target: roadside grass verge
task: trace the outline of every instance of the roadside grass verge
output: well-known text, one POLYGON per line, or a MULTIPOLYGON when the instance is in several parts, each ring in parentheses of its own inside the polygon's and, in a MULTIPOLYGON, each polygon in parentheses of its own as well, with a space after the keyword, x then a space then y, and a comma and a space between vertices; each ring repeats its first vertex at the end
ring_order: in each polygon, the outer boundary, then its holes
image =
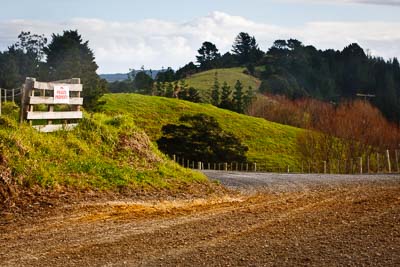
POLYGON ((10 191, 6 186, 10 187, 20 186, 26 188, 38 187, 55 190, 65 187, 80 189, 105 190, 125 191, 130 189, 153 190, 163 189, 170 190, 176 190, 192 183, 209 183, 206 177, 199 173, 182 168, 168 159, 156 149, 143 130, 136 126, 131 116, 118 115, 110 116, 103 114, 85 114, 85 118, 80 123, 78 127, 72 131, 60 131, 53 133, 39 133, 27 124, 19 125, 13 118, 6 116, 0 117, 0 188, 5 192, 10 191))

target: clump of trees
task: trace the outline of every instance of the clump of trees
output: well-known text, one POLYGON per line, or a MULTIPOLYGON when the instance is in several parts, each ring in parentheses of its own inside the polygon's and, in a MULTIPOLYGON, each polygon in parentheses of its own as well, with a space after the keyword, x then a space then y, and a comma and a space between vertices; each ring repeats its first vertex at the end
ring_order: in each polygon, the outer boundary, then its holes
POLYGON ((81 35, 76 31, 64 31, 63 34, 53 34, 49 43, 47 44, 48 40, 42 35, 32 34, 29 32, 22 32, 18 37, 18 41, 12 45, 5 51, 0 53, 0 87, 9 88, 19 88, 24 81, 26 77, 35 77, 43 81, 60 80, 75 77, 79 77, 84 85, 83 97, 84 99, 84 107, 90 110, 94 108, 98 100, 107 90, 107 82, 99 77, 95 71, 98 69, 93 52, 89 47, 88 41, 83 41, 81 35))
POLYGON ((157 142, 159 149, 166 154, 171 156, 174 155, 178 157, 193 161, 212 162, 246 162, 246 153, 248 150, 247 146, 243 145, 239 139, 233 135, 222 130, 218 122, 212 117, 205 114, 198 114, 194 115, 185 115, 179 118, 179 124, 169 124, 162 127, 162 137, 157 142))
POLYGON ((144 70, 143 66, 140 72, 132 71, 129 74, 129 79, 122 81, 117 81, 110 84, 110 91, 114 93, 136 93, 148 95, 168 97, 171 98, 177 98, 197 103, 202 102, 202 98, 199 92, 196 88, 188 86, 184 79, 176 80, 175 72, 170 68, 159 71, 154 80, 149 73, 150 72, 144 70))
POLYGON ((388 122, 379 110, 368 102, 363 100, 347 101, 343 101, 338 105, 308 98, 292 100, 282 96, 270 96, 266 97, 259 97, 251 106, 248 111, 251 115, 265 118, 272 121, 308 129, 305 133, 299 136, 298 141, 299 150, 305 160, 310 162, 339 160, 352 159, 369 156, 377 152, 383 153, 387 149, 395 150, 399 149, 400 131, 398 127, 393 123, 388 122))
POLYGON ((350 44, 341 51, 329 50, 321 51, 312 46, 305 46, 300 41, 293 39, 287 40, 277 40, 267 53, 262 62, 266 69, 258 75, 263 81, 259 91, 284 95, 292 99, 307 97, 311 97, 326 101, 333 101, 337 102, 341 99, 351 100, 356 98, 358 93, 375 95, 371 102, 382 111, 386 118, 397 123, 400 121, 400 65, 396 58, 386 61, 382 58, 369 56, 357 43, 350 44))
POLYGON ((218 78, 217 71, 214 77, 214 83, 211 89, 211 103, 215 106, 225 109, 231 110, 240 113, 244 113, 245 111, 251 103, 255 96, 254 92, 251 86, 245 91, 242 84, 238 79, 236 82, 233 89, 224 81, 221 88, 218 78))
POLYGON ((328 102, 333 101, 337 102, 341 99, 350 100, 355 99, 358 93, 375 95, 371 102, 382 111, 385 117, 394 122, 400 123, 400 65, 397 58, 387 60, 377 57, 373 57, 367 53, 356 43, 350 44, 341 51, 330 49, 323 51, 294 39, 282 40, 276 40, 272 46, 265 52, 261 51, 254 36, 241 32, 235 39, 231 51, 221 55, 216 45, 208 41, 203 43, 198 51, 197 66, 192 62, 177 71, 180 79, 191 75, 196 72, 217 68, 239 67, 246 67, 246 73, 253 75, 262 80, 260 91, 264 93, 284 95, 291 99, 297 99, 307 97, 314 98, 328 102))

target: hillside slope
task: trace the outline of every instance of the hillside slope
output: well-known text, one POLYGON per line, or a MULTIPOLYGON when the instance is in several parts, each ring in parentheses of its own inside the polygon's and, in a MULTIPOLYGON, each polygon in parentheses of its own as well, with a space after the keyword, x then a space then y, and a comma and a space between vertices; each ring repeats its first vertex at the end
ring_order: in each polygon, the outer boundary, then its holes
POLYGON ((168 98, 147 96, 135 94, 109 94, 104 96, 100 99, 105 102, 102 110, 110 115, 122 114, 130 116, 137 125, 146 131, 152 141, 156 141, 161 135, 161 130, 162 126, 170 123, 176 123, 181 115, 203 113, 215 117, 225 131, 233 133, 242 140, 243 143, 250 148, 247 155, 250 161, 266 164, 272 168, 275 167, 299 166, 299 158, 296 147, 296 135, 304 130, 271 122, 262 119, 248 116, 215 107, 209 104, 197 104, 181 100, 168 98))
POLYGON ((199 90, 202 97, 206 100, 210 100, 210 95, 211 89, 214 83, 215 73, 217 73, 218 80, 221 87, 224 81, 225 81, 233 88, 237 80, 241 81, 246 91, 250 85, 254 90, 258 90, 261 83, 261 81, 254 77, 243 73, 246 68, 241 68, 230 68, 209 70, 195 74, 185 79, 188 85, 193 87, 199 90))
POLYGON ((119 192, 150 193, 162 190, 164 191, 189 194, 192 189, 206 192, 204 185, 210 184, 206 177, 198 173, 185 169, 170 161, 154 147, 146 134, 134 124, 130 117, 124 116, 107 116, 103 114, 84 114, 86 118, 82 120, 77 128, 72 131, 61 131, 54 133, 39 133, 27 124, 19 125, 10 117, 0 116, 0 210, 15 205, 14 202, 23 199, 18 192, 27 192, 32 196, 32 191, 63 192, 71 190, 75 192, 86 191, 108 191, 119 192), (197 189, 194 183, 199 185, 197 189))

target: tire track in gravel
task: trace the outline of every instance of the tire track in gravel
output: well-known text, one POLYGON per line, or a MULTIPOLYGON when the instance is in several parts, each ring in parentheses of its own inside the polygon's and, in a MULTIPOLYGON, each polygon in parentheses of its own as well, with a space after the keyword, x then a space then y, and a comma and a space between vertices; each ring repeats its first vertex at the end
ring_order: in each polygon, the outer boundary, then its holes
MULTIPOLYGON (((243 236, 251 234, 274 223, 279 222, 290 219, 298 215, 302 215, 303 212, 314 209, 319 206, 322 206, 327 203, 331 203, 337 201, 337 199, 345 196, 353 194, 353 192, 348 192, 344 195, 336 195, 320 200, 316 202, 310 203, 297 207, 286 210, 278 214, 274 217, 266 220, 262 219, 260 221, 248 226, 237 233, 235 232, 213 238, 212 239, 197 243, 197 244, 178 249, 173 249, 165 251, 163 257, 166 258, 170 257, 177 258, 182 257, 182 255, 194 252, 202 248, 215 247, 224 243, 228 243, 243 236)), ((156 266, 158 261, 147 261, 140 264, 146 266, 156 266)), ((287 200, 280 200, 272 204, 282 204, 287 200)), ((134 264, 134 262, 128 262, 128 266, 134 264)), ((272 203, 263 203, 264 206, 272 203)), ((301 198, 300 196, 298 199, 294 200, 295 201, 301 198)), ((252 206, 247 208, 253 208, 252 206)), ((257 206, 262 206, 258 204, 257 206)))
POLYGON ((12 226, 0 228, 0 266, 157 266, 161 265, 178 266, 213 265, 264 265, 269 262, 275 265, 305 265, 335 265, 335 262, 345 265, 376 263, 380 260, 389 266, 400 261, 400 231, 400 181, 392 180, 379 183, 375 182, 346 184, 331 186, 308 187, 292 192, 260 192, 255 195, 245 195, 219 200, 204 200, 197 203, 116 203, 83 205, 66 211, 62 216, 56 214, 38 220, 28 221, 12 226), (376 243, 373 253, 381 254, 382 260, 377 256, 369 255, 362 242, 366 242, 370 246, 376 243), (323 250, 330 250, 332 255, 323 256, 323 250), (362 254, 363 259, 356 256, 358 252, 362 254), (385 253, 384 246, 391 250, 385 253), (370 237, 365 240, 364 234, 370 237), (385 240, 384 236, 392 239, 385 240))

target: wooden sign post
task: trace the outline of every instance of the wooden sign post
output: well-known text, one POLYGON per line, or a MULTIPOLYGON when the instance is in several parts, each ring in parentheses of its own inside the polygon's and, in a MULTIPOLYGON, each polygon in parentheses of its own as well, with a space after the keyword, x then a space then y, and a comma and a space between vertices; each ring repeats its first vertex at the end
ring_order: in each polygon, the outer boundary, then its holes
POLYGON ((32 124, 33 121, 46 121, 46 124, 35 124, 33 127, 42 132, 51 132, 63 129, 69 130, 77 126, 77 123, 70 123, 69 120, 75 120, 82 119, 83 113, 79 110, 84 101, 80 96, 82 89, 82 85, 79 78, 50 82, 39 82, 34 78, 27 78, 22 92, 21 103, 21 114, 20 119, 21 121, 26 120, 32 124), (34 108, 40 105, 47 105, 47 111, 39 111, 34 108), (53 120, 61 121, 63 123, 53 124, 53 120))

